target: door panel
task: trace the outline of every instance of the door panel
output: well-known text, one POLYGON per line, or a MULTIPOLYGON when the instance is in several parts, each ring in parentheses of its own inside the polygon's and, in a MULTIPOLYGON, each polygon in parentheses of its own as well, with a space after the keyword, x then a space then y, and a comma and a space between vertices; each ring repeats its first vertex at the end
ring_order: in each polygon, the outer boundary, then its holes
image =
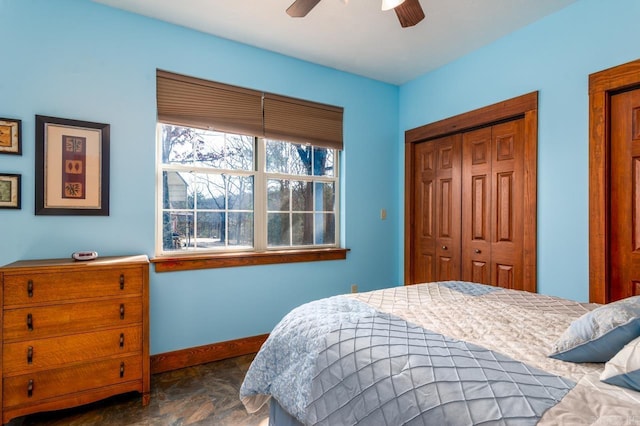
POLYGON ((416 283, 427 282, 432 278, 429 277, 432 277, 434 268, 433 256, 429 254, 425 254, 419 259, 415 263, 415 275, 417 279, 416 283))
POLYGON ((492 126, 492 195, 491 222, 494 227, 491 231, 491 253, 492 271, 491 284, 506 288, 523 289, 523 241, 524 187, 523 183, 524 169, 524 161, 523 120, 521 119, 492 126))
POLYGON ((495 285, 499 287, 510 289, 514 289, 515 288, 513 275, 514 269, 512 265, 502 265, 496 263, 496 270, 494 276, 496 277, 495 281, 495 285))
POLYGON ((491 272, 489 267, 491 259, 491 225, 490 220, 491 198, 491 143, 492 133, 491 128, 487 127, 474 131, 465 133, 462 137, 463 152, 462 179, 462 274, 463 280, 487 284, 491 284, 491 272))
POLYGON ((419 239, 416 245, 416 255, 413 263, 413 274, 415 283, 460 279, 460 137, 454 135, 415 145, 416 168, 415 173, 416 184, 415 201, 416 234, 419 239))
POLYGON ((415 211, 413 215, 416 222, 415 234, 416 238, 413 266, 415 283, 434 281, 435 265, 433 261, 435 254, 434 221, 435 210, 434 205, 435 156, 436 154, 435 145, 422 143, 415 146, 416 162, 414 179, 415 183, 415 211))
POLYGON ((437 231, 436 250, 438 254, 438 261, 435 273, 436 281, 457 279, 460 275, 454 272, 458 262, 455 258, 455 249, 451 245, 458 245, 454 243, 453 237, 456 233, 456 225, 459 230, 459 224, 451 223, 457 215, 454 210, 455 201, 453 195, 456 192, 452 186, 452 179, 447 178, 439 179, 439 187, 437 193, 438 206, 436 215, 437 231))
POLYGON ((479 283, 490 283, 490 276, 489 265, 485 262, 475 260, 477 261, 472 261, 471 267, 471 271, 470 276, 462 278, 468 281, 479 283))
POLYGON ((471 216, 470 223, 472 240, 489 241, 488 220, 488 214, 490 195, 489 194, 488 174, 471 177, 471 216))
POLYGON ((420 218, 421 225, 419 235, 428 239, 434 237, 434 214, 435 212, 433 207, 434 197, 433 185, 434 185, 433 179, 424 173, 419 186, 419 198, 423 214, 420 218))
POLYGON ((437 281, 458 280, 459 278, 459 273, 456 269, 456 267, 454 264, 454 260, 450 257, 440 256, 438 260, 437 270, 436 268, 437 281))
POLYGON ((513 172, 500 173, 496 177, 496 201, 497 205, 496 210, 496 241, 509 242, 513 242, 513 221, 514 217, 513 212, 514 207, 513 204, 514 179, 513 172))
POLYGON ((453 197, 454 190, 452 187, 452 180, 447 178, 439 180, 438 215, 438 238, 451 238, 453 233, 452 225, 451 221, 454 214, 453 207, 454 202, 453 197))
POLYGON ((436 251, 438 258, 435 274, 435 281, 454 280, 460 280, 461 212, 461 183, 460 179, 461 149, 461 135, 453 135, 436 141, 438 167, 436 171, 436 179, 438 183, 436 187, 436 197, 438 209, 435 219, 437 232, 436 251))
POLYGON ((608 302, 640 294, 640 100, 640 88, 611 96, 611 110, 610 183, 610 249, 608 302))

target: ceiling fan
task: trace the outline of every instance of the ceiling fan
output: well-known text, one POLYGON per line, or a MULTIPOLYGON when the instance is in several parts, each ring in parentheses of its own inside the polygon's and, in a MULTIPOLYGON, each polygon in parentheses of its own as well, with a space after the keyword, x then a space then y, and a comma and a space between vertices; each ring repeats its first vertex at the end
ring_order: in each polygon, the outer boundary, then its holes
MULTIPOLYGON (((382 0, 382 5, 381 9, 384 11, 392 9, 394 10, 403 28, 410 27, 415 25, 424 19, 425 15, 423 10, 418 0, 382 0)), ((305 17, 321 0, 295 0, 286 10, 287 14, 293 17, 305 17)))

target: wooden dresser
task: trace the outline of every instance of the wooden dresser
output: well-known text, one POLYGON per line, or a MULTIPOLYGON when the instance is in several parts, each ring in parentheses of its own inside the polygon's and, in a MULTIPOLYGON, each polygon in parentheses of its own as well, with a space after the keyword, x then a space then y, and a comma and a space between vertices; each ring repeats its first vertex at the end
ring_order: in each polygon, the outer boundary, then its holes
POLYGON ((36 412, 55 410, 85 404, 117 394, 133 391, 142 393, 142 405, 148 405, 150 386, 149 351, 149 262, 146 255, 107 257, 81 262, 70 259, 58 259, 19 261, 0 268, 0 317, 2 324, 0 355, 0 378, 2 385, 0 400, 3 424, 16 417, 36 412))

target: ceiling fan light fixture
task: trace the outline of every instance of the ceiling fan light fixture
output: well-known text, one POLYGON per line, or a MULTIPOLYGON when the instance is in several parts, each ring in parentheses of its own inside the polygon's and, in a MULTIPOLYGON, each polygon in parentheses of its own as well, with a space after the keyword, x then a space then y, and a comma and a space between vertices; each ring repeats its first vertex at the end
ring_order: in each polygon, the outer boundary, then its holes
POLYGON ((382 0, 381 10, 383 11, 387 11, 393 9, 402 4, 406 0, 382 0))

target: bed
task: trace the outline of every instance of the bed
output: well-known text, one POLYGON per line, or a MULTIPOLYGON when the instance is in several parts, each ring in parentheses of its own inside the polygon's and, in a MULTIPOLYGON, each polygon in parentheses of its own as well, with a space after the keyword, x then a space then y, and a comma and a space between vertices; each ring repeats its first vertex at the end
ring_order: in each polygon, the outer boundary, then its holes
POLYGON ((254 412, 270 401, 270 424, 279 426, 300 425, 559 425, 640 425, 640 296, 607 305, 585 304, 543 295, 459 281, 451 281, 392 288, 363 293, 336 296, 308 303, 293 310, 276 326, 250 366, 240 391, 240 397, 248 412, 254 412))

